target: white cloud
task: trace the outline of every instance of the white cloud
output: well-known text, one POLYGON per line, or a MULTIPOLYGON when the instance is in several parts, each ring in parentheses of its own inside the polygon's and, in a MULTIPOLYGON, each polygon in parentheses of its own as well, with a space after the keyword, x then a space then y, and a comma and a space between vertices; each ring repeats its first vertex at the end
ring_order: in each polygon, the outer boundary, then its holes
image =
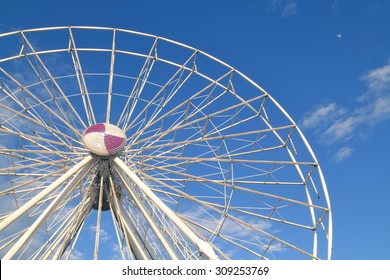
MULTIPOLYGON (((250 232, 254 233, 253 232, 253 231, 243 225, 236 222, 230 219, 226 219, 226 220, 223 227, 222 232, 225 235, 243 239, 248 239, 251 237, 250 232)), ((242 216, 241 218, 239 215, 238 219, 246 221, 249 224, 262 230, 267 231, 271 229, 272 225, 270 221, 260 219, 250 218, 242 216)))
POLYGON ((361 96, 357 99, 365 105, 359 110, 360 114, 364 115, 364 120, 368 125, 372 125, 390 119, 390 60, 385 66, 370 70, 361 77, 362 80, 366 82, 368 87, 368 91, 361 96))
MULTIPOLYGON (((105 229, 101 228, 100 229, 100 242, 106 242, 110 241, 111 237, 107 231, 105 229)), ((96 225, 90 225, 88 228, 88 230, 91 236, 95 238, 96 232, 96 225)))
POLYGON ((334 0, 336 1, 333 1, 331 8, 333 14, 337 13, 339 11, 339 7, 340 1, 338 0, 334 0))
POLYGON ((379 97, 372 103, 371 119, 374 123, 384 120, 390 119, 390 96, 381 96, 383 97, 379 97))
POLYGON ((343 146, 345 147, 340 148, 336 154, 335 153, 334 159, 336 162, 340 162, 346 158, 352 155, 352 154, 354 150, 353 148, 347 146, 343 146))
POLYGON ((333 143, 341 140, 343 141, 348 140, 354 137, 354 133, 356 129, 359 122, 359 119, 355 117, 351 116, 346 119, 341 119, 336 121, 328 127, 325 131, 321 136, 321 140, 328 144, 332 144, 333 143))
POLYGON ((287 3, 283 8, 281 12, 282 17, 286 18, 294 16, 297 14, 297 6, 296 2, 289 2, 291 3, 287 3))
POLYGON ((332 122, 337 118, 341 116, 345 113, 345 110, 341 108, 337 105, 334 103, 329 103, 327 104, 319 105, 312 110, 305 114, 305 115, 302 122, 302 127, 306 129, 314 129, 322 127, 332 122))
POLYGON ((283 0, 269 0, 269 4, 271 9, 274 10, 278 9, 281 6, 283 2, 283 0))
POLYGON ((269 2, 269 6, 272 12, 273 11, 278 11, 282 17, 287 18, 298 15, 297 14, 297 5, 296 1, 292 0, 270 0, 269 2))
POLYGON ((384 90, 389 91, 390 89, 390 60, 387 65, 374 69, 370 70, 360 78, 368 83, 368 87, 370 91, 382 91, 384 90))
MULTIPOLYGON (((390 120, 390 60, 386 65, 368 71, 360 77, 366 84, 367 90, 355 100, 350 100, 355 108, 346 109, 335 103, 330 103, 317 106, 312 110, 305 114, 301 123, 302 128, 313 130, 322 142, 329 145, 332 145, 354 139, 361 139, 362 131, 366 134, 371 132, 377 124, 385 121, 390 120)), ((347 147, 342 147, 334 156, 335 160, 339 162, 351 155, 354 149, 347 147)))
MULTIPOLYGON (((73 249, 71 255, 69 257, 70 260, 81 260, 85 259, 85 254, 84 254, 78 250, 77 249, 73 249)), ((69 247, 65 252, 62 257, 64 258, 68 255, 69 249, 69 247)))
MULTIPOLYGON (((112 252, 111 259, 114 260, 122 260, 121 251, 120 247, 118 243, 112 243, 111 248, 111 254, 112 252)), ((123 245, 126 246, 126 244, 123 245)))

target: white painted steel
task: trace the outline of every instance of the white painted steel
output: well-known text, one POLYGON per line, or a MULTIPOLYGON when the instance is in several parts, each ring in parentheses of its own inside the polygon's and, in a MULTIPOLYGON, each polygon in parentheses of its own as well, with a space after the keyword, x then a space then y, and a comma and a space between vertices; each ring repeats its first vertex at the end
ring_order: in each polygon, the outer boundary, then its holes
POLYGON ((94 252, 94 260, 97 260, 98 258, 99 243, 100 239, 101 220, 102 205, 103 197, 103 182, 104 178, 102 176, 100 182, 99 198, 98 207, 98 211, 96 227, 95 243, 94 252))

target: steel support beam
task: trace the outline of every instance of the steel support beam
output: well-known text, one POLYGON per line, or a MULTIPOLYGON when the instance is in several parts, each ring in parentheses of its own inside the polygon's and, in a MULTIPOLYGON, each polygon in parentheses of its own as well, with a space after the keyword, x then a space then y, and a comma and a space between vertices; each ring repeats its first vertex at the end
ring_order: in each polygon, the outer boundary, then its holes
MULTIPOLYGON (((172 260, 178 260, 178 258, 175 253, 174 250, 166 239, 163 232, 162 232, 146 209, 139 196, 135 190, 133 189, 132 182, 125 174, 122 170, 116 170, 118 173, 121 179, 124 184, 124 186, 131 196, 134 201, 135 204, 142 214, 152 229, 169 255, 172 260)), ((116 191, 112 187, 112 192, 116 191)))
POLYGON ((177 216, 175 212, 168 207, 161 199, 157 197, 151 189, 118 157, 115 157, 113 160, 114 165, 117 170, 121 170, 140 188, 142 192, 152 200, 155 204, 189 239, 196 247, 201 255, 202 255, 207 259, 212 259, 214 260, 218 258, 210 244, 202 240, 177 216))
POLYGON ((88 161, 83 165, 78 173, 68 184, 52 202, 45 210, 21 237, 7 253, 2 259, 8 260, 12 258, 23 246, 30 238, 42 225, 47 219, 56 209, 61 202, 69 193, 75 189, 77 185, 85 176, 89 171, 94 161, 88 161))
POLYGON ((50 193, 57 188, 77 172, 81 168, 94 159, 92 155, 88 155, 88 156, 70 169, 64 174, 38 194, 15 211, 4 219, 0 224, 0 232, 22 215, 44 198, 50 193))

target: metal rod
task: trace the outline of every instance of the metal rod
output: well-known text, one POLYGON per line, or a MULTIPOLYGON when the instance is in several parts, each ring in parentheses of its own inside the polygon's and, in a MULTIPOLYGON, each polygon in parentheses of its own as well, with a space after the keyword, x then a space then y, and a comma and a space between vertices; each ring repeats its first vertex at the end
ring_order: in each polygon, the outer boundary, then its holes
POLYGON ((115 47, 116 35, 116 31, 114 28, 113 33, 112 45, 111 58, 110 68, 109 79, 109 83, 107 95, 107 104, 106 119, 106 123, 110 123, 111 108, 112 92, 114 72, 115 58, 115 47))
POLYGON ((76 75, 78 82, 82 98, 86 116, 88 121, 89 126, 90 126, 94 123, 96 123, 96 121, 92 105, 90 99, 87 86, 81 64, 78 54, 78 49, 77 49, 71 28, 69 28, 70 41, 72 48, 73 46, 72 58, 75 70, 76 75))

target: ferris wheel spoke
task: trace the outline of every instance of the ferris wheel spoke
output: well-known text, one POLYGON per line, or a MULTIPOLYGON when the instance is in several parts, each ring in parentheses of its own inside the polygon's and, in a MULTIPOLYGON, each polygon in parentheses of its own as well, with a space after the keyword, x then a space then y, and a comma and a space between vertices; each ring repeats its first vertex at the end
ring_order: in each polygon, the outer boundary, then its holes
POLYGON ((10 171, 14 171, 16 170, 32 168, 44 166, 48 165, 57 166, 57 164, 62 163, 73 162, 77 160, 81 159, 81 157, 79 158, 69 159, 65 159, 55 160, 48 162, 42 162, 29 164, 25 165, 13 166, 5 168, 0 168, 0 173, 5 173, 10 171))
MULTIPOLYGON (((230 159, 226 156, 219 156, 206 158, 202 157, 187 157, 183 156, 179 157, 175 156, 166 156, 157 154, 159 155, 137 155, 133 158, 138 158, 142 160, 142 162, 146 162, 151 161, 158 159, 164 159, 176 161, 180 161, 177 165, 192 164, 206 162, 230 162, 234 161, 236 163, 260 164, 265 164, 288 165, 297 165, 295 164, 312 166, 313 168, 310 170, 312 171, 316 163, 310 162, 294 162, 278 160, 266 160, 256 159, 234 158, 230 159)), ((310 176, 310 174, 307 175, 310 176)))
MULTIPOLYGON (((295 223, 284 219, 280 219, 273 217, 269 215, 262 215, 255 212, 246 211, 244 210, 238 209, 232 206, 229 210, 230 210, 230 213, 237 213, 237 215, 243 214, 248 216, 262 218, 262 219, 285 224, 292 226, 310 230, 312 230, 316 228, 311 225, 307 225, 300 223, 295 223)), ((323 218, 327 215, 326 211, 324 211, 323 214, 323 218)), ((270 209, 274 208, 275 207, 271 207, 270 209)))
MULTIPOLYGON (((155 109, 151 115, 148 120, 145 120, 143 128, 139 127, 136 133, 135 138, 136 139, 141 135, 144 130, 152 124, 154 120, 166 106, 174 96, 178 93, 181 88, 192 75, 194 71, 190 71, 183 79, 184 72, 188 71, 186 65, 192 61, 196 58, 197 52, 194 52, 186 61, 169 79, 164 85, 160 86, 161 88, 141 111, 132 121, 130 124, 126 123, 125 132, 132 128, 139 118, 144 115, 146 118, 146 113, 152 105, 155 105, 155 109), (167 89, 169 91, 167 94, 167 89)), ((145 83, 144 81, 141 90, 141 92, 145 83)), ((129 121, 131 114, 129 114, 128 119, 129 121)), ((155 61, 152 62, 155 63, 155 61)), ((138 101, 138 99, 135 100, 138 101)))
MULTIPOLYGON (((157 187, 151 187, 151 190, 156 193, 162 194, 162 195, 166 196, 165 200, 162 196, 162 198, 160 198, 168 203, 173 203, 177 204, 179 198, 182 198, 180 194, 174 192, 168 191, 165 189, 161 189, 157 187)), ((227 196, 225 193, 218 191, 220 190, 215 190, 215 192, 221 194, 212 196, 211 195, 203 196, 199 195, 193 197, 201 198, 210 199, 221 199, 227 196)), ((144 177, 150 178, 150 181, 153 181, 157 183, 162 182, 167 182, 173 184, 173 183, 177 183, 177 181, 168 180, 161 178, 156 179, 152 180, 152 177, 149 176, 149 177, 145 175, 144 177)), ((226 208, 226 203, 220 204, 208 202, 206 200, 205 205, 210 205, 221 208, 222 209, 226 208)))
MULTIPOLYGON (((125 183, 134 198, 139 210, 141 211, 143 216, 147 219, 149 225, 152 229, 156 235, 158 239, 164 246, 166 251, 171 258, 177 259, 176 253, 174 252, 166 238, 170 238, 179 248, 176 247, 176 251, 180 251, 183 256, 187 254, 180 250, 180 248, 185 248, 185 246, 181 245, 177 238, 177 234, 175 229, 166 228, 167 226, 165 218, 161 219, 158 217, 161 217, 162 213, 160 213, 159 209, 154 206, 153 202, 150 202, 144 198, 142 198, 143 204, 137 197, 139 196, 132 189, 130 182, 125 183), (157 218, 158 225, 153 222, 157 218), (150 212, 154 215, 150 216, 151 215, 147 213, 150 212), (149 211, 146 209, 151 209, 149 211)), ((123 178, 123 180, 126 181, 126 177, 123 178)), ((129 211, 128 207, 125 208, 129 211)), ((127 198, 128 202, 130 200, 127 198)), ((145 238, 148 236, 146 234, 145 238)))
MULTIPOLYGON (((147 174, 146 172, 157 170, 164 173, 173 175, 177 175, 182 176, 180 177, 184 179, 172 179, 172 181, 178 181, 182 180, 184 183, 185 181, 192 182, 190 181, 197 182, 202 182, 207 183, 214 184, 218 186, 231 186, 223 180, 219 180, 207 179, 207 175, 213 175, 214 173, 207 174, 201 177, 199 176, 188 174, 188 173, 177 170, 170 169, 165 167, 151 165, 144 163, 138 163, 139 166, 142 166, 141 171, 142 169, 143 174, 147 174)), ((220 173, 215 173, 218 174, 220 173)))
POLYGON ((56 150, 48 150, 28 149, 0 149, 0 154, 20 153, 23 154, 34 154, 38 156, 49 155, 80 155, 80 153, 76 152, 71 152, 56 150))
MULTIPOLYGON (((276 200, 279 200, 298 205, 305 206, 303 207, 318 209, 324 211, 328 211, 327 209, 321 206, 316 205, 301 201, 292 199, 285 197, 268 193, 263 192, 250 188, 243 187, 229 183, 221 181, 202 178, 188 174, 161 168, 163 170, 176 175, 181 175, 183 179, 181 180, 184 182, 189 182, 193 181, 196 182, 209 183, 214 184, 218 186, 225 186, 233 189, 237 191, 241 191, 245 193, 253 194, 266 197, 272 198, 276 200)), ((143 171, 143 176, 148 180, 152 180, 188 199, 201 203, 203 202, 193 196, 189 196, 182 191, 166 183, 163 178, 156 178, 149 175, 143 171)), ((180 179, 171 179, 170 181, 175 182, 180 181, 180 179)), ((212 207, 210 204, 201 204, 205 206, 212 207)))
MULTIPOLYGON (((251 141, 248 145, 250 146, 254 146, 263 138, 259 137, 262 135, 266 135, 276 130, 288 130, 293 129, 293 126, 284 126, 280 127, 276 127, 271 129, 263 129, 244 132, 231 134, 225 134, 213 136, 211 135, 206 135, 193 139, 194 135, 189 136, 186 140, 180 141, 171 141, 164 143, 157 143, 153 145, 145 145, 135 150, 138 153, 133 153, 128 147, 128 151, 136 157, 141 156, 144 152, 149 150, 153 150, 155 154, 162 156, 167 153, 170 153, 176 150, 199 143, 206 142, 225 141, 229 141, 233 140, 237 141, 241 138, 245 139, 245 137, 254 136, 260 136, 256 139, 251 141), (160 150, 160 149, 164 149, 160 154, 155 152, 160 150), (169 150, 165 149, 169 147, 171 148, 169 150)), ((235 150, 230 151, 227 153, 218 157, 219 159, 228 158, 232 158, 255 152, 256 150, 251 150, 247 152, 238 152, 246 147, 241 146, 235 150)), ((280 146, 275 146, 268 148, 264 148, 257 151, 265 151, 271 149, 277 149, 284 148, 284 144, 280 146)), ((139 144, 138 142, 133 145, 139 144)))
MULTIPOLYGON (((173 184, 172 185, 167 183, 167 181, 161 178, 157 178, 149 175, 145 173, 142 173, 143 177, 148 180, 151 181, 155 182, 159 185, 159 189, 155 188, 152 190, 157 193, 161 193, 171 198, 173 197, 178 198, 183 198, 189 201, 194 202, 211 210, 214 210, 215 208, 213 205, 196 197, 192 195, 188 195, 188 194, 181 190, 173 184), (161 189, 164 188, 170 190, 171 192, 161 189)), ((175 183, 178 181, 174 180, 168 180, 169 183, 175 183)), ((220 207, 225 210, 226 210, 227 205, 225 204, 220 207)), ((221 195, 225 195, 226 197, 226 192, 219 192, 221 195)), ((216 191, 218 194, 218 189, 216 191)))
POLYGON ((24 229, 20 231, 5 238, 1 240, 0 239, 0 244, 2 244, 2 247, 1 245, 0 250, 3 250, 12 244, 19 238, 23 235, 26 230, 27 232, 27 229, 24 229))
MULTIPOLYGON (((194 99, 199 95, 205 92, 209 89, 211 89, 211 93, 214 90, 215 86, 215 81, 213 81, 193 95, 191 98, 184 101, 158 118, 151 122, 149 121, 147 126, 145 126, 137 131, 134 136, 135 136, 133 142, 135 142, 141 134, 151 126, 159 122, 162 122, 165 118, 174 114, 181 108, 189 107, 188 106, 190 103, 191 99, 194 99)), ((175 77, 176 74, 180 73, 184 70, 183 69, 179 69, 171 79, 175 77)), ((186 113, 187 113, 188 108, 184 110, 182 111, 186 113)), ((221 79, 227 75, 228 74, 226 74, 221 77, 221 79)), ((148 103, 153 105, 153 102, 148 103)), ((163 91, 161 90, 158 92, 160 93, 163 91)))
MULTIPOLYGON (((239 103, 240 104, 235 104, 215 112, 208 115, 203 115, 193 120, 188 120, 185 118, 181 120, 174 125, 167 129, 163 131, 155 133, 154 135, 148 136, 139 140, 136 144, 138 145, 142 143, 150 141, 151 145, 156 142, 158 141, 165 136, 178 130, 183 130, 193 125, 201 122, 211 118, 225 113, 230 110, 235 109, 243 105, 239 103)), ((260 97, 262 96, 258 97, 254 97, 251 101, 257 100, 263 97, 260 97)), ((135 143, 130 144, 134 146, 135 143)))
MULTIPOLYGON (((36 125, 41 128, 46 130, 52 133, 52 136, 54 136, 60 141, 64 143, 65 143, 65 140, 69 140, 74 141, 73 138, 66 134, 61 132, 58 128, 52 126, 48 126, 41 118, 36 118, 35 114, 30 113, 35 110, 34 109, 33 107, 27 107, 22 104, 18 103, 19 107, 24 111, 18 111, 6 105, 0 103, 0 107, 10 113, 13 113, 13 115, 7 119, 4 119, 2 123, 2 128, 6 122, 7 123, 8 123, 16 129, 18 129, 14 127, 14 124, 10 123, 15 117, 19 117, 23 119, 25 121, 32 125, 36 125), (23 114, 23 112, 27 112, 30 116, 23 114), (64 139, 61 138, 57 135, 61 135, 64 139)), ((5 92, 10 96, 11 96, 7 91, 3 91, 5 92)), ((21 122, 21 120, 18 121, 21 122)))
POLYGON ((259 233, 260 233, 269 238, 273 241, 276 241, 285 246, 288 248, 292 249, 309 257, 313 259, 318 259, 317 257, 309 252, 306 251, 280 238, 275 235, 271 234, 268 232, 248 223, 247 223, 236 217, 228 214, 227 217, 233 221, 259 233))
POLYGON ((24 155, 23 152, 17 152, 8 150, 7 152, 3 151, 0 151, 0 154, 5 155, 9 157, 11 157, 13 162, 19 164, 19 165, 23 165, 27 164, 31 162, 36 163, 40 163, 47 162, 48 160, 48 158, 44 156, 38 154, 37 153, 35 158, 24 155))
MULTIPOLYGON (((33 121, 39 123, 43 124, 43 120, 36 114, 33 114, 31 108, 29 111, 29 108, 24 105, 28 102, 26 100, 22 101, 19 100, 16 94, 21 90, 16 90, 14 91, 9 88, 7 84, 2 83, 2 87, 1 88, 2 92, 6 95, 6 98, 8 98, 13 101, 16 105, 29 114, 30 118, 33 118, 33 121), (24 102, 25 104, 22 103, 24 102)), ((6 105, 8 103, 2 104, 4 103, 0 103, 1 107, 6 110, 9 111, 17 112, 15 109, 13 111, 11 107, 6 105)), ((23 116, 24 115, 18 112, 20 114, 23 116)))
MULTIPOLYGON (((112 202, 112 211, 114 212, 115 218, 115 224, 117 223, 119 228, 121 229, 122 239, 122 240, 118 243, 126 245, 125 246, 126 252, 129 259, 133 259, 133 255, 135 254, 141 259, 147 259, 147 256, 143 250, 139 245, 139 243, 136 243, 129 238, 131 238, 129 235, 133 233, 132 232, 129 234, 129 232, 125 224, 125 218, 122 213, 122 211, 120 205, 118 198, 114 192, 110 197, 110 201, 112 202), (135 251, 131 251, 134 249, 135 247, 135 251)), ((123 245, 122 246, 122 252, 123 250, 123 245)), ((118 235, 118 239, 119 241, 119 237, 118 235)))
MULTIPOLYGON (((114 212, 111 206, 110 210, 112 221, 114 226, 115 232, 117 239, 117 243, 119 247, 119 250, 121 254, 122 260, 124 260, 126 259, 125 254, 125 249, 124 247, 125 245, 120 235, 121 230, 114 212)), ((112 200, 110 200, 110 204, 112 205, 112 200)))
MULTIPOLYGON (((122 220, 123 220, 119 201, 112 179, 110 175, 109 180, 110 185, 109 185, 111 193, 108 197, 111 206, 110 210, 114 224, 116 233, 122 256, 124 259, 124 247, 126 244, 128 249, 130 248, 129 245, 130 245, 127 238, 126 237, 126 233, 121 231, 120 229, 124 227, 122 224, 122 220), (121 241, 120 233, 121 232, 123 237, 121 241), (123 243, 123 239, 125 239, 124 241, 123 243)), ((127 251, 128 255, 130 255, 130 251, 127 251)))
POLYGON ((74 159, 81 158, 80 154, 66 153, 61 154, 61 151, 57 154, 53 151, 49 151, 43 150, 39 151, 35 150, 22 150, 4 149, 0 149, 0 155, 6 156, 11 159, 14 165, 18 165, 23 166, 36 163, 41 163, 44 165, 62 167, 56 160, 59 158, 65 161, 74 159))
MULTIPOLYGON (((122 128, 126 131, 132 116, 135 108, 137 105, 140 96, 156 61, 156 57, 152 54, 155 53, 158 40, 158 38, 156 38, 149 52, 141 69, 133 87, 128 97, 125 105, 118 120, 117 125, 118 126, 123 122, 122 128), (131 101, 131 107, 129 107, 131 101)), ((138 117, 137 115, 133 121, 134 123, 138 117)), ((145 107, 141 113, 141 114, 145 111, 145 107)))
MULTIPOLYGON (((59 194, 53 194, 49 196, 35 204, 35 208, 31 208, 31 211, 25 214, 29 218, 36 216, 37 216, 43 213, 44 209, 42 209, 42 206, 46 203, 51 201, 57 198, 59 194)), ((32 188, 29 189, 16 192, 13 194, 17 195, 25 193, 27 194, 19 196, 19 200, 23 200, 22 199, 27 201, 31 199, 31 196, 27 196, 27 195, 35 193, 36 191, 43 190, 47 187, 45 186, 40 186, 32 188)), ((58 211, 59 209, 63 209, 66 205, 78 197, 78 194, 66 198, 68 199, 64 200, 63 200, 62 204, 55 209, 54 211, 58 211)), ((0 218, 1 221, 8 217, 8 215, 6 215, 0 218)))
POLYGON ((233 78, 236 73, 236 69, 231 69, 223 75, 218 79, 214 81, 214 87, 222 90, 222 93, 213 98, 212 95, 216 89, 212 89, 208 96, 208 98, 203 100, 198 106, 194 105, 195 109, 187 118, 191 118, 195 115, 206 110, 207 108, 212 106, 218 99, 226 94, 229 94, 235 98, 235 103, 244 105, 234 114, 234 118, 243 108, 250 108, 257 116, 259 112, 251 105, 251 104, 258 100, 262 100, 262 104, 267 96, 269 95, 265 92, 251 99, 246 100, 237 95, 233 86, 233 78), (229 77, 225 85, 220 82, 227 77, 229 77))
POLYGON ((43 101, 39 99, 36 94, 35 94, 28 88, 21 83, 14 77, 2 68, 0 66, 0 72, 1 72, 5 75, 14 83, 25 92, 34 100, 41 106, 49 113, 56 117, 59 120, 74 133, 81 139, 81 135, 79 131, 71 124, 66 120, 60 116, 51 108, 43 101))
POLYGON ((34 136, 28 133, 24 133, 18 130, 19 129, 14 130, 4 126, 0 126, 0 132, 3 132, 5 136, 6 135, 14 135, 19 137, 24 140, 25 140, 38 147, 44 149, 48 151, 52 151, 53 149, 53 145, 56 145, 54 150, 58 150, 57 146, 62 147, 68 148, 70 151, 74 152, 77 150, 81 150, 86 151, 84 148, 76 146, 72 146, 66 143, 53 140, 49 139, 39 136, 36 132, 34 136), (42 144, 47 144, 47 146, 46 146, 42 144), (42 143, 39 142, 44 142, 42 143))
MULTIPOLYGON (((26 138, 36 139, 38 139, 48 146, 43 146, 43 147, 47 147, 46 149, 50 150, 54 150, 61 151, 58 146, 63 147, 72 152, 78 154, 84 153, 84 155, 87 151, 84 147, 80 146, 80 142, 76 140, 72 139, 64 139, 68 141, 61 141, 60 143, 49 139, 53 136, 49 133, 35 132, 34 135, 26 136, 26 138), (78 150, 80 151, 81 150, 83 152, 77 152, 78 150), (34 138, 34 136, 37 136, 37 138, 34 138)), ((37 143, 37 146, 41 147, 42 145, 39 146, 37 143)))
MULTIPOLYGON (((197 92, 192 95, 189 99, 185 100, 177 105, 175 107, 159 117, 148 123, 148 125, 143 127, 143 128, 138 130, 131 138, 132 142, 135 142, 143 132, 149 128, 157 123, 161 122, 166 118, 174 114, 181 108, 185 108, 186 107, 190 104, 191 100, 193 100, 203 93, 209 90, 211 91, 210 95, 214 90, 218 81, 223 79, 231 73, 232 72, 228 72, 223 75, 218 79, 215 81, 210 81, 208 85, 207 85, 197 92)), ((179 69, 175 74, 175 75, 179 72, 180 74, 181 69, 179 69)), ((130 124, 127 130, 132 126, 130 124)), ((136 119, 134 119, 133 123, 134 123, 136 119)), ((144 110, 141 112, 144 113, 144 110)), ((186 112, 187 112, 188 108, 187 108, 186 112)), ((162 92, 162 90, 159 91, 162 92)), ((195 52, 194 55, 196 54, 195 52)), ((141 115, 140 113, 139 116, 141 115)))
MULTIPOLYGON (((262 93, 260 97, 247 100, 245 100, 237 95, 234 90, 232 82, 233 75, 237 71, 229 68, 229 71, 224 74, 216 80, 211 79, 206 76, 201 76, 209 81, 209 85, 204 87, 203 89, 194 94, 187 100, 181 103, 173 109, 162 116, 154 122, 148 124, 150 126, 159 121, 162 121, 166 117, 171 115, 177 110, 181 107, 183 107, 192 100, 195 100, 201 94, 210 88, 210 91, 207 96, 200 104, 203 107, 197 108, 199 106, 193 105, 196 110, 190 113, 186 109, 186 119, 188 119, 205 109, 211 105, 222 96, 228 93, 236 97, 240 104, 250 107, 257 115, 262 110, 265 99, 265 97, 268 97, 268 93, 262 90, 262 93), (263 101, 260 109, 258 112, 249 104, 263 97, 263 101), (217 87, 221 88, 223 91, 222 93, 213 98, 212 95, 217 87), (229 79, 226 86, 219 83, 228 76, 229 79), (204 105, 201 104, 204 103, 204 105)), ((136 131, 139 133, 145 130, 149 126, 145 126, 142 130, 136 131)), ((196 64, 194 59, 194 66, 196 69, 196 64)), ((196 50, 194 54, 199 53, 196 50)), ((194 70, 194 67, 191 72, 191 74, 194 70)), ((196 72, 199 75, 201 75, 200 73, 196 72)))
MULTIPOLYGON (((289 248, 290 248, 306 255, 314 259, 317 259, 317 257, 306 251, 294 245, 287 242, 282 239, 275 236, 275 235, 271 234, 260 228, 250 224, 228 213, 227 212, 226 217, 235 223, 249 230, 252 230, 259 233, 264 235, 272 240, 275 240, 289 248)), ((215 211, 219 212, 223 212, 220 210, 214 207, 209 205, 209 207, 215 211)), ((192 199, 196 200, 195 198, 192 199)))
MULTIPOLYGON (((69 143, 66 143, 66 137, 65 140, 59 137, 57 134, 63 134, 60 132, 58 133, 56 132, 51 128, 43 126, 43 128, 48 129, 52 132, 51 136, 54 136, 60 141, 61 145, 68 146, 68 147, 70 146, 69 143)), ((7 132, 14 133, 12 134, 21 133, 19 129, 15 127, 13 127, 13 129, 6 128, 3 123, 2 127, 0 128, 4 131, 8 130, 7 132)), ((16 114, 22 116, 23 120, 24 119, 30 120, 24 116, 18 113, 16 114)), ((39 134, 34 131, 35 135, 37 135, 39 134)), ((5 123, 9 122, 6 119, 5 123)), ((29 134, 24 134, 25 136, 29 134)), ((12 123, 11 126, 13 126, 12 123)), ((44 138, 45 137, 41 138, 44 139, 44 138)), ((28 125, 30 124, 25 124, 28 125)))
MULTIPOLYGON (((155 98, 157 98, 161 92, 164 92, 164 96, 163 96, 160 101, 159 99, 157 104, 155 104, 155 109, 152 113, 148 120, 145 119, 144 124, 145 122, 144 128, 147 128, 166 106, 174 96, 178 93, 181 88, 191 76, 192 76, 193 72, 189 72, 183 79, 183 75, 185 72, 184 68, 180 68, 175 74, 179 75, 178 76, 176 80, 170 81, 162 86, 162 89, 156 94, 155 98), (174 85, 170 92, 167 94, 166 92, 168 87, 172 85, 173 84, 174 85)), ((154 104, 154 100, 149 102, 147 106, 143 109, 148 109, 149 104, 154 104)), ((142 134, 138 134, 139 136, 142 134)), ((133 141, 136 141, 137 137, 136 139, 133 141)), ((139 129, 137 132, 140 131, 139 129)))
POLYGON ((96 123, 96 121, 88 90, 81 64, 78 54, 78 50, 76 46, 73 34, 71 29, 69 26, 69 36, 70 34, 69 43, 69 48, 68 52, 71 53, 72 57, 73 64, 77 79, 78 84, 84 107, 84 109, 88 122, 89 127, 94 123, 96 123))
MULTIPOLYGON (((37 61, 37 66, 45 72, 49 79, 54 85, 60 94, 60 95, 69 107, 80 123, 82 125, 86 128, 85 124, 73 106, 64 92, 48 69, 48 68, 42 60, 26 36, 24 32, 20 32, 23 39, 24 44, 27 43, 28 47, 32 52, 37 61)), ((45 88, 47 92, 53 100, 57 108, 61 113, 63 117, 68 121, 64 123, 69 125, 70 123, 68 119, 69 114, 67 114, 57 100, 59 98, 54 95, 54 91, 52 92, 46 83, 45 79, 42 77, 42 73, 40 73, 30 60, 27 55, 26 46, 22 45, 25 52, 25 56, 31 66, 36 74, 41 83, 45 88)))
POLYGON ((110 123, 111 109, 112 92, 113 84, 114 71, 115 63, 115 53, 116 33, 116 29, 113 30, 112 48, 111 53, 111 57, 109 77, 108 89, 107 94, 107 100, 106 119, 106 123, 110 123))
MULTIPOLYGON (((27 181, 24 182, 20 184, 7 189, 1 191, 0 194, 1 196, 6 195, 14 194, 16 190, 21 188, 32 184, 36 182, 43 181, 43 179, 54 176, 58 176, 61 173, 70 168, 67 167, 65 167, 48 173, 43 175, 41 174, 36 174, 37 177, 31 180, 27 181)), ((12 176, 12 173, 8 172, 7 171, 8 176, 12 176)), ((34 174, 27 174, 29 175, 23 174, 30 177, 30 176, 34 174)), ((0 173, 1 174, 6 174, 4 173, 0 173)), ((21 175, 17 175, 15 176, 19 176, 21 175)))
MULTIPOLYGON (((106 194, 109 200, 111 206, 110 209, 111 214, 119 247, 122 257, 122 259, 125 259, 125 251, 130 258, 130 254, 131 256, 129 249, 130 249, 129 245, 129 241, 127 239, 125 235, 120 229, 124 227, 121 223, 122 219, 121 215, 122 215, 120 208, 121 206, 124 207, 123 202, 121 204, 119 201, 116 189, 111 175, 109 178, 109 185, 110 193, 109 195, 107 190, 106 194), (127 248, 124 247, 127 245, 127 248), (122 239, 121 237, 122 234, 122 239)), ((124 195, 122 192, 122 196, 124 195)))
MULTIPOLYGON (((163 168, 164 170, 175 168, 175 169, 186 168, 191 165, 201 165, 209 169, 209 171, 213 170, 217 170, 221 172, 221 174, 226 174, 229 172, 223 169, 219 166, 216 166, 215 163, 230 163, 234 162, 234 164, 238 165, 246 166, 251 169, 260 171, 260 173, 255 172, 254 174, 245 176, 237 177, 230 179, 224 179, 225 182, 231 182, 240 185, 269 185, 273 184, 280 185, 303 186, 306 181, 281 181, 277 179, 274 174, 278 171, 286 166, 299 164, 303 165, 314 166, 314 163, 306 163, 282 161, 253 160, 249 159, 231 159, 214 157, 216 158, 197 158, 183 157, 179 158, 174 156, 141 156, 136 158, 140 158, 143 164, 149 163, 145 170, 150 171, 163 168), (266 167, 270 165, 279 167, 268 171, 255 166, 262 166, 266 167), (263 177, 263 180, 259 181, 259 177, 263 177), (158 163, 158 169, 156 166, 154 162, 158 163), (165 165, 163 159, 167 160, 165 165)), ((195 181, 195 180, 186 178, 182 180, 195 181)))

